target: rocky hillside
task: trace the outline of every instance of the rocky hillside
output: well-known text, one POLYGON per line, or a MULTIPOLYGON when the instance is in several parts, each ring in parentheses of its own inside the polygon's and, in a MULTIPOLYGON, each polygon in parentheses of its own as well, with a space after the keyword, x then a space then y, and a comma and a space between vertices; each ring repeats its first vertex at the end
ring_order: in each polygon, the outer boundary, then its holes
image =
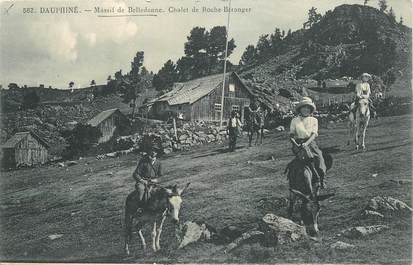
POLYGON ((401 96, 411 96, 410 82, 411 78, 411 29, 392 20, 390 16, 373 7, 358 5, 342 5, 326 13, 319 22, 314 24, 310 29, 293 32, 294 40, 289 40, 287 36, 281 44, 284 48, 280 55, 270 56, 264 61, 258 62, 243 67, 240 71, 241 76, 277 93, 282 89, 287 89, 294 95, 301 94, 309 81, 341 78, 345 76, 356 78, 363 72, 368 72, 381 77, 391 90, 394 95, 401 96))
MULTIPOLYGON (((102 96, 94 97, 93 92, 95 88, 102 89, 106 89, 106 85, 72 90, 54 89, 41 87, 29 88, 18 88, 6 90, 1 90, 1 109, 0 116, 1 120, 0 143, 4 143, 8 139, 17 132, 24 131, 34 131, 46 140, 51 146, 51 153, 59 156, 65 145, 65 141, 61 134, 63 130, 73 127, 75 123, 80 123, 85 122, 104 110, 115 108, 119 108, 124 114, 131 114, 131 107, 123 102, 121 96, 117 93, 102 96), (35 90, 39 98, 38 107, 23 110, 22 107, 24 95, 28 90, 35 90)), ((142 104, 143 100, 148 97, 154 97, 156 90, 149 89, 142 92, 142 96, 137 100, 138 105, 142 104)))

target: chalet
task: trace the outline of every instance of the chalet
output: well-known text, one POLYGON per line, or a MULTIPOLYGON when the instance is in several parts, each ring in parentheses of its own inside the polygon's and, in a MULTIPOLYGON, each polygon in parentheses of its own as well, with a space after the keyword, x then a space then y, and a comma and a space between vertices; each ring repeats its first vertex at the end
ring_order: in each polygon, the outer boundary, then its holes
POLYGON ((224 106, 222 108, 221 103, 223 74, 212 75, 182 83, 175 83, 171 91, 163 95, 148 102, 145 106, 149 108, 149 116, 155 118, 159 118, 166 112, 173 112, 183 114, 184 120, 191 121, 219 121, 222 109, 224 112, 224 120, 229 119, 232 109, 240 112, 242 120, 244 117, 244 109, 249 106, 251 99, 253 95, 249 89, 235 72, 226 74, 226 79, 224 93, 224 106))
POLYGON ((103 111, 88 121, 87 123, 93 127, 97 127, 102 134, 102 136, 98 139, 98 143, 103 143, 108 141, 114 136, 119 135, 123 135, 128 133, 130 129, 130 125, 129 121, 125 115, 118 109, 111 109, 103 111))
POLYGON ((3 166, 8 168, 12 167, 27 166, 31 166, 39 164, 45 164, 48 160, 48 150, 49 146, 46 141, 34 133, 32 132, 18 132, 11 137, 8 141, 2 145, 3 156, 2 160, 3 166))

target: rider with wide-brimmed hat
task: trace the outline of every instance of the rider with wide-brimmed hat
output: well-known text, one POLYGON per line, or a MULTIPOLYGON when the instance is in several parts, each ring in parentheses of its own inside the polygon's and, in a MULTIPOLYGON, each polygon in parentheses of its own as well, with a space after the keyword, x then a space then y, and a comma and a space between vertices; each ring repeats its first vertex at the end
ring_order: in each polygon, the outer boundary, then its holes
POLYGON ((150 193, 153 186, 158 182, 158 178, 162 176, 161 164, 157 158, 157 154, 155 151, 151 151, 143 154, 141 159, 140 159, 136 168, 132 175, 136 182, 135 187, 138 192, 140 201, 146 201, 150 193))
MULTIPOLYGON (((355 90, 355 94, 356 94, 354 103, 353 103, 351 108, 354 112, 357 109, 358 103, 360 99, 366 99, 370 100, 371 91, 369 82, 372 77, 371 75, 367 73, 363 73, 361 76, 361 82, 356 85, 355 90)), ((371 107, 372 107, 371 103, 370 106, 371 107)))
POLYGON ((316 182, 320 182, 321 187, 324 189, 325 185, 324 181, 326 173, 326 167, 322 152, 319 148, 315 140, 318 135, 318 120, 314 117, 312 115, 316 109, 316 107, 311 98, 305 96, 296 106, 297 117, 293 118, 290 125, 290 138, 293 145, 292 152, 297 155, 303 147, 304 148, 312 153, 313 158, 311 160, 309 164, 311 165, 313 173, 316 179, 316 182))

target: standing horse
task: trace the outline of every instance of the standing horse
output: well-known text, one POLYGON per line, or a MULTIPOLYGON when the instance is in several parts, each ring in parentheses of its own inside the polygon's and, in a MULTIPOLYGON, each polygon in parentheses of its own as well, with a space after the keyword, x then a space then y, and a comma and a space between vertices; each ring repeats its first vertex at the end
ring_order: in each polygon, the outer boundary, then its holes
MULTIPOLYGON (((301 199, 301 204, 299 210, 302 221, 306 227, 306 231, 309 236, 315 236, 319 233, 318 224, 318 218, 321 207, 320 202, 336 194, 331 194, 319 195, 319 186, 316 182, 311 169, 307 163, 297 158, 289 163, 285 171, 289 181, 289 188, 290 192, 289 199, 289 204, 287 212, 288 218, 292 218, 294 207, 298 198, 301 199)), ((327 170, 331 168, 333 160, 330 154, 323 154, 327 166, 327 170)))
POLYGON ((370 120, 370 116, 369 99, 363 99, 358 99, 358 105, 356 111, 350 111, 349 116, 349 136, 348 145, 350 145, 351 138, 354 136, 355 146, 356 144, 356 150, 360 149, 359 148, 359 139, 361 135, 362 139, 361 145, 363 150, 365 150, 365 137, 367 128, 370 120))
POLYGON ((132 236, 133 222, 135 218, 138 221, 136 227, 142 243, 142 247, 145 252, 146 249, 146 244, 145 239, 142 233, 142 228, 145 223, 152 221, 153 225, 152 238, 152 248, 154 252, 160 251, 160 237, 165 219, 169 216, 172 218, 175 224, 179 224, 179 212, 181 207, 182 201, 181 197, 183 193, 189 185, 188 182, 185 187, 181 189, 176 186, 164 188, 165 187, 155 186, 152 190, 147 201, 140 201, 138 192, 135 190, 128 195, 125 204, 125 243, 124 247, 126 255, 130 254, 129 246, 132 236), (157 220, 160 219, 159 227, 157 227, 157 220))
POLYGON ((246 116, 246 121, 247 129, 249 140, 249 147, 251 147, 253 136, 255 132, 257 136, 255 141, 255 145, 259 144, 258 143, 258 140, 260 140, 260 144, 261 146, 263 141, 264 135, 265 115, 265 111, 261 110, 257 110, 259 111, 249 112, 246 116))

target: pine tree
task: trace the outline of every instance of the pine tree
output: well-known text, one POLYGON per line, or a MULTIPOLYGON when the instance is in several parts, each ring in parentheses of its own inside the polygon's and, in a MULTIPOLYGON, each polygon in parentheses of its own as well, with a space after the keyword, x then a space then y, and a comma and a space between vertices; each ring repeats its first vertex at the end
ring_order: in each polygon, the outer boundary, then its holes
POLYGON ((396 22, 396 16, 394 11, 392 7, 391 7, 388 13, 388 15, 391 21, 394 23, 396 22))
POLYGON ((403 19, 403 18, 404 17, 400 16, 399 24, 402 25, 403 25, 403 21, 404 23, 403 19))
POLYGON ((378 6, 379 4, 379 10, 383 12, 385 12, 387 8, 388 7, 387 2, 386 0, 379 0, 378 6))
POLYGON ((256 58, 256 51, 254 46, 252 45, 248 45, 245 50, 240 60, 239 64, 244 66, 247 65, 251 64, 256 58))
POLYGON ((303 28, 306 29, 306 28, 310 28, 315 24, 319 22, 321 20, 322 16, 321 14, 317 13, 317 8, 313 7, 308 11, 308 21, 303 24, 303 28))
POLYGON ((177 80, 177 70, 176 66, 172 60, 168 60, 158 72, 158 73, 153 76, 152 84, 155 89, 159 91, 166 90, 170 90, 170 89, 177 80))

